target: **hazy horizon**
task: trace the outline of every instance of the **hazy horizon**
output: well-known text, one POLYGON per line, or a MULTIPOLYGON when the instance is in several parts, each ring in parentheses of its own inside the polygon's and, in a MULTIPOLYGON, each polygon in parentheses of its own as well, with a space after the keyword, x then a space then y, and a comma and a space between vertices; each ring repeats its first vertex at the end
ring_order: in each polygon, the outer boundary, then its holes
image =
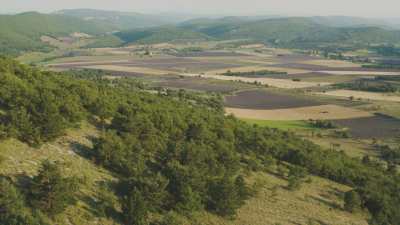
POLYGON ((104 1, 88 0, 83 1, 75 0, 64 1, 40 0, 0 0, 2 6, 0 13, 17 13, 29 11, 35 11, 48 13, 64 9, 77 9, 82 8, 131 12, 156 14, 161 13, 187 14, 216 16, 243 15, 253 16, 254 15, 271 15, 294 16, 346 16, 376 18, 394 18, 399 17, 397 8, 400 4, 394 0, 386 0, 367 2, 360 0, 338 0, 334 1, 320 0, 306 0, 294 2, 291 0, 250 0, 243 2, 234 2, 226 0, 213 1, 207 0, 198 1, 196 0, 171 0, 167 2, 158 0, 137 0, 133 1, 123 0, 104 1))

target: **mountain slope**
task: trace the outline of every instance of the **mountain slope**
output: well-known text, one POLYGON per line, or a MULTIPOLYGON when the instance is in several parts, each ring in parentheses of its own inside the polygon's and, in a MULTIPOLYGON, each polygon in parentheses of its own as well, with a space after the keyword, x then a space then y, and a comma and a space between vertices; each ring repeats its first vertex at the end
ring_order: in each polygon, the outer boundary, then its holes
MULTIPOLYGON (((299 47, 316 46, 320 44, 364 43, 400 43, 400 31, 394 30, 390 30, 379 27, 367 26, 359 26, 357 27, 345 26, 343 21, 339 24, 343 25, 339 27, 332 26, 332 19, 326 18, 325 22, 320 19, 301 17, 294 17, 292 18, 277 18, 254 21, 248 21, 236 18, 236 19, 228 18, 213 20, 194 20, 179 24, 182 28, 204 33, 210 36, 221 39, 234 39, 241 38, 252 39, 269 42, 275 44, 292 47, 299 47)), ((355 20, 352 22, 345 19, 348 23, 356 24, 355 20)))
POLYGON ((165 42, 180 41, 192 41, 207 40, 211 38, 205 34, 198 32, 180 28, 171 26, 164 27, 148 29, 140 29, 125 31, 120 32, 115 34, 119 38, 127 43, 144 43, 148 44, 165 42))
POLYGON ((56 12, 56 14, 76 17, 88 21, 93 21, 101 23, 106 24, 112 27, 116 30, 124 30, 140 28, 160 26, 163 25, 172 24, 180 20, 171 16, 164 16, 150 15, 138 13, 130 12, 108 11, 104 10, 84 9, 70 9, 68 10, 63 10, 56 12))
POLYGON ((46 45, 40 41, 40 37, 44 35, 53 36, 66 36, 74 32, 80 32, 92 35, 98 35, 111 30, 107 25, 80 20, 82 19, 59 15, 54 15, 42 14, 34 12, 25 13, 14 15, 0 15, 0 51, 4 53, 6 52, 17 53, 21 51, 40 50, 46 50, 46 45))

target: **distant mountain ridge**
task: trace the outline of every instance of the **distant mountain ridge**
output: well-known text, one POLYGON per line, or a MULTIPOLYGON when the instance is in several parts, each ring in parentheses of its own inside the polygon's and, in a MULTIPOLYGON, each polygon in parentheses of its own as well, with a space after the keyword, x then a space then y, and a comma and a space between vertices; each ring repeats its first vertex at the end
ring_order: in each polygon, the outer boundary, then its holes
POLYGON ((218 40, 245 39, 259 41, 282 47, 307 48, 313 48, 321 46, 338 45, 400 44, 400 31, 395 29, 396 20, 381 20, 352 17, 333 16, 325 17, 291 17, 269 16, 233 16, 218 18, 198 18, 186 20, 192 16, 175 16, 171 14, 151 15, 136 13, 86 9, 75 9, 71 10, 63 10, 50 14, 43 14, 35 12, 29 12, 12 15, 0 15, 0 53, 17 54, 24 51, 47 51, 51 48, 39 39, 44 35, 55 37, 67 36, 72 33, 77 32, 86 33, 96 37, 96 42, 89 47, 113 47, 133 43, 150 43, 180 41, 218 40))
POLYGON ((112 27, 117 30, 124 30, 140 28, 144 28, 161 26, 175 24, 182 21, 186 19, 186 17, 181 18, 177 16, 169 15, 154 15, 146 14, 131 12, 109 11, 105 10, 85 9, 70 9, 66 10, 61 10, 54 13, 54 14, 71 16, 82 19, 88 21, 93 21, 106 24, 112 27))
POLYGON ((288 46, 297 47, 301 46, 306 47, 312 45, 327 43, 370 43, 391 44, 400 43, 400 31, 391 29, 386 29, 380 26, 364 25, 357 25, 356 21, 340 22, 332 18, 306 17, 290 17, 286 18, 274 18, 261 20, 251 21, 239 18, 225 18, 213 20, 208 19, 204 20, 191 20, 180 24, 179 27, 190 30, 203 33, 212 37, 222 39, 251 39, 288 46))

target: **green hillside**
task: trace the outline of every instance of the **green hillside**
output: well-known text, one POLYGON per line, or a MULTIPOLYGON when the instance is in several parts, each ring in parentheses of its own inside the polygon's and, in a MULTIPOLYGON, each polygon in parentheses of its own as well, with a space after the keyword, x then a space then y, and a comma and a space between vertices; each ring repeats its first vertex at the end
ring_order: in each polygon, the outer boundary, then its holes
MULTIPOLYGON (((297 17, 299 18, 276 18, 249 22, 239 18, 234 19, 228 18, 213 20, 194 20, 183 23, 180 26, 185 29, 201 32, 213 37, 221 39, 235 39, 240 38, 253 39, 267 42, 278 45, 290 47, 313 47, 325 44, 352 44, 359 43, 363 44, 370 43, 393 43, 391 44, 400 43, 400 31, 388 30, 383 28, 366 26, 354 27, 345 27, 343 22, 341 27, 327 26, 328 22, 316 22, 316 18, 297 17)), ((348 23, 352 23, 350 20, 348 23)))
POLYGON ((156 43, 178 41, 194 41, 207 40, 212 39, 205 34, 194 31, 189 30, 175 27, 171 26, 167 26, 163 27, 148 29, 139 29, 127 31, 123 31, 115 34, 119 38, 127 43, 145 43, 147 44, 152 43, 156 43))
POLYGON ((57 14, 71 16, 86 20, 87 21, 94 21, 100 23, 106 24, 112 27, 116 30, 126 30, 139 28, 152 27, 176 23, 182 21, 171 16, 157 15, 150 15, 138 13, 130 12, 108 11, 104 10, 84 9, 70 9, 68 10, 62 10, 55 13, 57 14))
POLYGON ((5 53, 17 53, 21 51, 42 50, 49 49, 46 45, 40 41, 40 37, 44 35, 53 36, 67 36, 74 32, 80 32, 92 35, 96 35, 104 33, 110 30, 110 27, 100 24, 80 20, 76 18, 58 15, 52 15, 31 12, 14 15, 0 15, 0 52, 5 53))

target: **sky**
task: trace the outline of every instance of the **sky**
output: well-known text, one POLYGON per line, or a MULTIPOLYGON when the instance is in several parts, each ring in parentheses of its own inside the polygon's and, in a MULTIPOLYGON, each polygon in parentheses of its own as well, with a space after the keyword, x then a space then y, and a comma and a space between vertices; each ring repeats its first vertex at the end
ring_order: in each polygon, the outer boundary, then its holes
POLYGON ((400 0, 0 0, 0 13, 12 13, 28 11, 50 12, 62 9, 87 8, 126 11, 132 12, 153 13, 167 12, 172 13, 184 13, 210 15, 285 15, 298 16, 337 15, 382 18, 399 17, 400 0))

